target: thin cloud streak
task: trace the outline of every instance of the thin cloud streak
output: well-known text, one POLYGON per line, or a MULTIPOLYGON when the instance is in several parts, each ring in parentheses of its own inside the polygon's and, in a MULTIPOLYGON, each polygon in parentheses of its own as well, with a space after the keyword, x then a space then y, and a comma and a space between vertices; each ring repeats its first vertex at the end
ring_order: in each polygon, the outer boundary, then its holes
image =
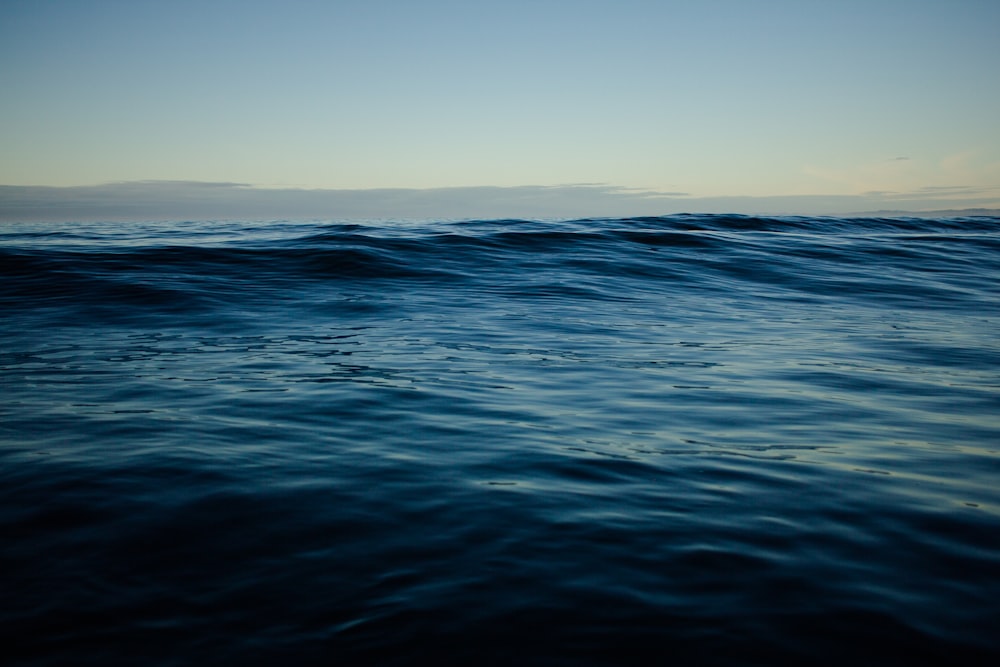
POLYGON ((878 191, 857 195, 809 195, 761 197, 693 197, 681 192, 657 192, 597 184, 578 184, 558 186, 470 187, 423 189, 264 189, 242 183, 185 181, 133 181, 90 186, 64 187, 34 186, 0 186, 0 221, 107 221, 192 219, 243 219, 252 220, 307 219, 351 220, 364 219, 457 219, 619 217, 681 213, 713 213, 843 215, 867 211, 919 212, 939 209, 1000 208, 1000 189, 968 186, 930 186, 907 192, 878 191))

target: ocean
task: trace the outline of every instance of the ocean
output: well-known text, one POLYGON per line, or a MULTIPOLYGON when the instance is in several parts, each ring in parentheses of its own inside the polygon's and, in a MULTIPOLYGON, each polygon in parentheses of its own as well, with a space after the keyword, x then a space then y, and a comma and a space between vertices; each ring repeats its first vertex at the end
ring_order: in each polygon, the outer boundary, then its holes
POLYGON ((1000 218, 832 218, 679 215, 628 219, 305 222, 8 223, 0 227, 0 649, 10 665, 940 665, 1000 664, 1000 218))

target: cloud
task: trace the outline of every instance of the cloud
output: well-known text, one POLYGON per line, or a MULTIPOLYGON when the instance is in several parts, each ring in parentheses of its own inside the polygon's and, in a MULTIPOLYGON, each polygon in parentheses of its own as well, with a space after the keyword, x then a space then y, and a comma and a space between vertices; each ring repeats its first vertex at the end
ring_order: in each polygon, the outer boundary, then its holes
POLYGON ((580 184, 560 186, 470 187, 423 189, 390 188, 354 190, 315 189, 275 189, 255 188, 243 183, 174 181, 137 181, 78 187, 0 186, 0 220, 77 220, 196 219, 314 219, 544 217, 614 216, 661 212, 673 200, 684 197, 685 193, 652 192, 597 184, 580 184))
POLYGON ((959 186, 923 186, 915 192, 924 193, 981 193, 987 190, 987 188, 972 186, 961 185, 959 186))
POLYGON ((245 219, 250 220, 305 219, 340 220, 379 219, 457 219, 617 217, 682 213, 718 213, 840 215, 856 211, 890 209, 904 211, 982 207, 1000 208, 1000 189, 969 186, 929 186, 908 192, 872 191, 859 195, 810 195, 759 197, 694 197, 682 192, 658 192, 598 184, 504 187, 485 186, 426 189, 367 189, 361 190, 257 188, 244 183, 183 181, 137 181, 78 187, 0 186, 0 221, 179 220, 245 219))
POLYGON ((925 186, 906 193, 897 193, 892 196, 910 199, 942 198, 955 199, 964 199, 984 197, 1000 192, 1000 188, 996 187, 992 188, 987 187, 964 185, 956 185, 952 186, 925 186))

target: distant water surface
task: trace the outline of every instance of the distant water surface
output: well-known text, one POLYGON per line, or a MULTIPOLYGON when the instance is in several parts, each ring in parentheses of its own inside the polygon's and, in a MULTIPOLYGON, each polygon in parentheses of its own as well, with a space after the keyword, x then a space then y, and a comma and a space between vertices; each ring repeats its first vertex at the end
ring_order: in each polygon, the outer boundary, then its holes
POLYGON ((1000 664, 1000 219, 840 219, 686 215, 635 219, 373 223, 254 223, 10 224, 0 227, 0 642, 7 657, 22 665, 466 664, 555 665, 831 665, 1000 664))

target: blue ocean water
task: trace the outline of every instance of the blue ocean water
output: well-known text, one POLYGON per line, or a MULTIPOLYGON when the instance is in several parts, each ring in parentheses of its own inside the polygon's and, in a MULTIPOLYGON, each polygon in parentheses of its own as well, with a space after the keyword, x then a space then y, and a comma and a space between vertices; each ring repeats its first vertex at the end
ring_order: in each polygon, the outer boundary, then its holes
POLYGON ((1000 219, 855 219, 682 215, 658 218, 533 221, 8 224, 0 228, 0 642, 12 664, 189 665, 281 664, 762 665, 999 664, 1000 637, 1000 219))

